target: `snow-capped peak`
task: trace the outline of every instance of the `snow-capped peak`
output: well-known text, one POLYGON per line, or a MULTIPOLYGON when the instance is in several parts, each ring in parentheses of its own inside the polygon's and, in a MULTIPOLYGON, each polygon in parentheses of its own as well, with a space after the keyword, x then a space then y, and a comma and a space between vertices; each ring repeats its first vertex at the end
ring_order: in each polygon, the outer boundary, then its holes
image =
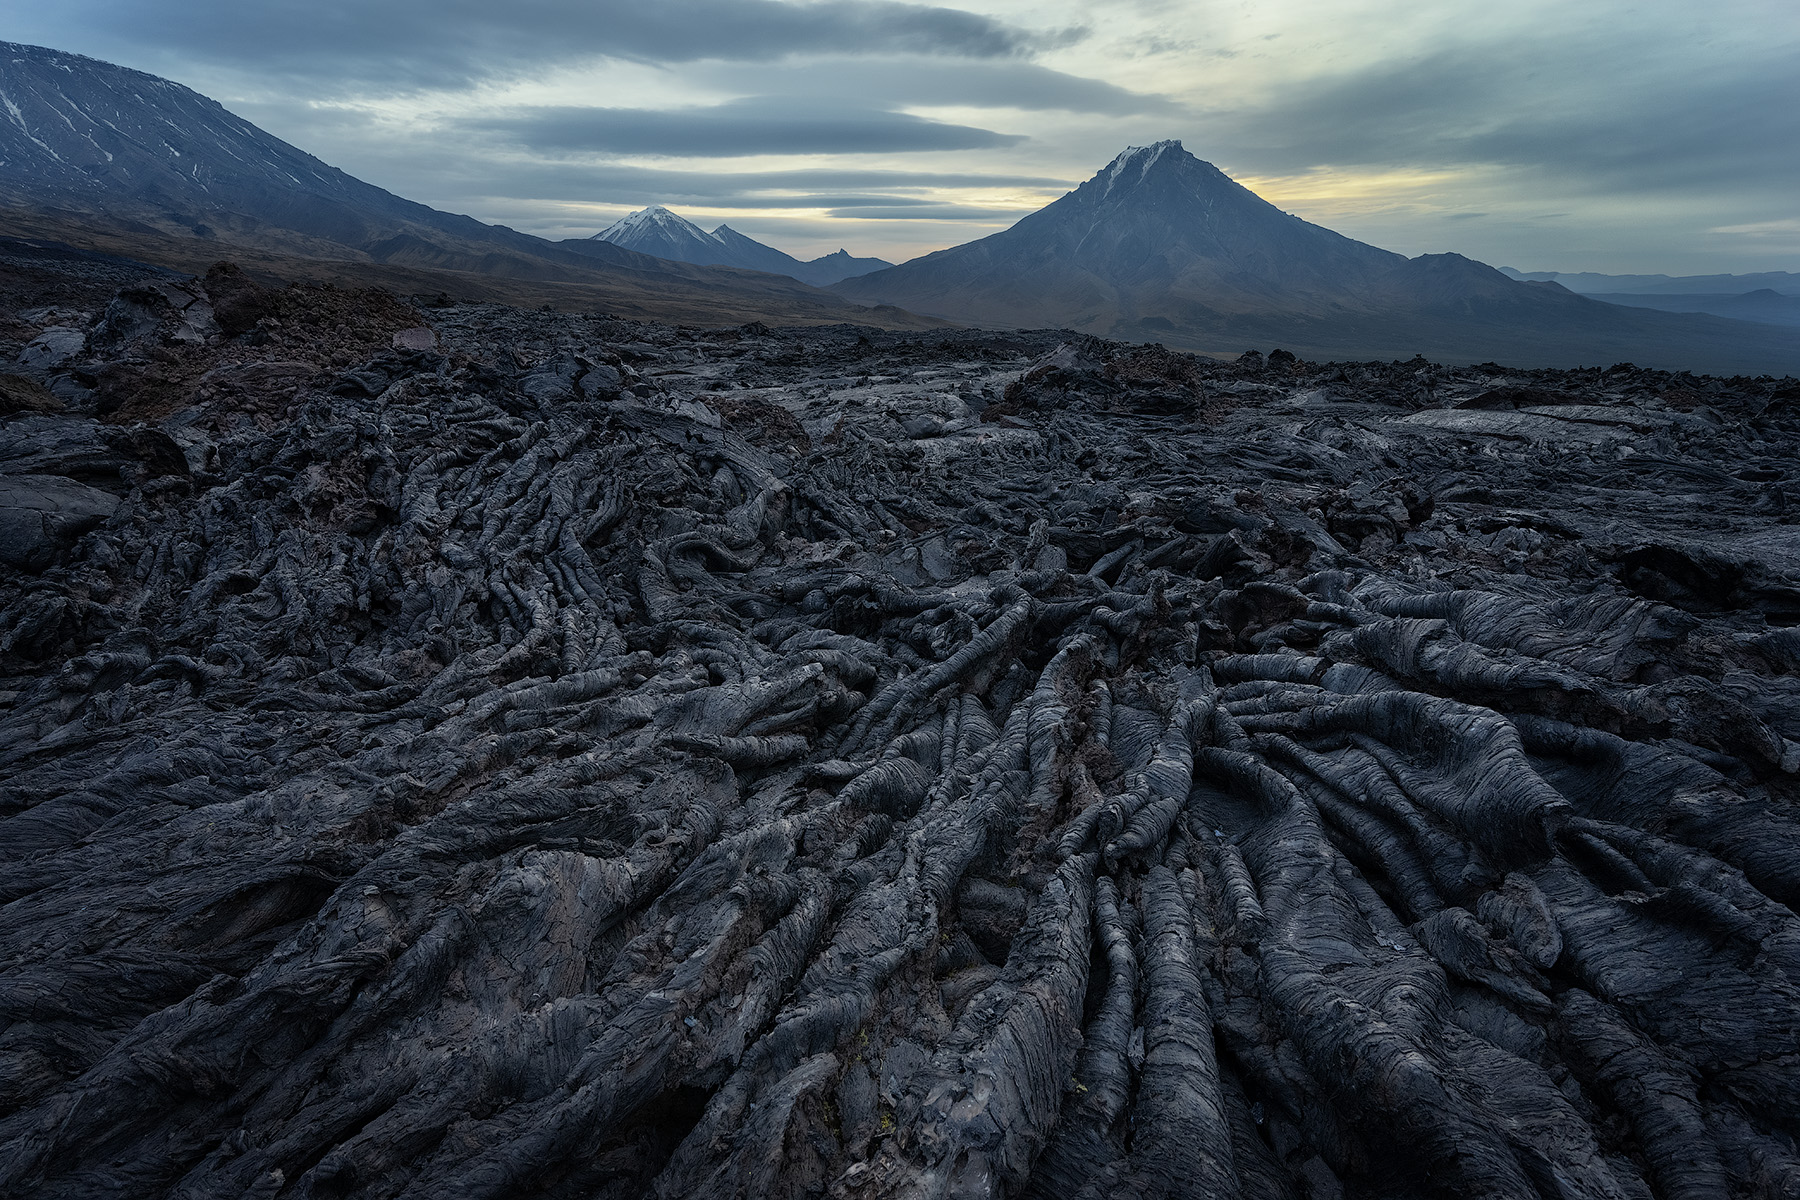
POLYGON ((1129 146, 1110 163, 1104 172, 1105 180, 1104 194, 1110 194, 1116 184, 1140 182, 1164 155, 1171 150, 1178 154, 1186 153, 1179 138, 1156 142, 1149 146, 1129 146))
POLYGON ((590 239, 620 243, 658 232, 680 236, 689 236, 705 241, 712 240, 712 235, 661 205, 653 205, 631 213, 595 235, 590 239))

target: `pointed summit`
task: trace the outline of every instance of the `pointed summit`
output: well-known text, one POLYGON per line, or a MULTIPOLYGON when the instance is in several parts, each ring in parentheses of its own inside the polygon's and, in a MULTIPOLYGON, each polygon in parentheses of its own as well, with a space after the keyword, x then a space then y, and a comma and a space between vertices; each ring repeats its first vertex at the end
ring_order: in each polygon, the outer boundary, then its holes
POLYGON ((705 265, 738 265, 724 261, 726 257, 715 237, 662 205, 653 205, 632 213, 596 234, 589 240, 604 241, 631 250, 670 260, 705 265))
POLYGON ((1128 147, 1110 163, 1094 180, 1104 182, 1104 189, 1109 195, 1115 186, 1127 187, 1143 181, 1154 167, 1168 154, 1172 162, 1178 155, 1200 162, 1186 153, 1180 140, 1164 140, 1145 147, 1128 147))

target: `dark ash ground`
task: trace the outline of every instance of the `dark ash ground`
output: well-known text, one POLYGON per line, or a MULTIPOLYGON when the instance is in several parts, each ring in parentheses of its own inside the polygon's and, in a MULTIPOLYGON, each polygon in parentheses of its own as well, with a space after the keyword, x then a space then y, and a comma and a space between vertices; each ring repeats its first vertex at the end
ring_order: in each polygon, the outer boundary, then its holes
POLYGON ((1800 388, 1792 381, 1248 359, 1229 365, 1049 333, 697 330, 492 307, 414 307, 377 293, 265 288, 225 271, 198 285, 13 247, 0 278, 0 335, 18 357, 0 398, 0 1195, 52 1197, 1792 1197, 1800 1194, 1800 580, 1800 388))

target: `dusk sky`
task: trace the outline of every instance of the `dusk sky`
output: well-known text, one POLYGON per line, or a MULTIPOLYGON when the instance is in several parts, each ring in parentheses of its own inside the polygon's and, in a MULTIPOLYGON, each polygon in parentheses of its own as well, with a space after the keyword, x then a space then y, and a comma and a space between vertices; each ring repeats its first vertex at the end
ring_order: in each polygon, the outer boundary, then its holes
POLYGON ((414 200, 551 237, 585 236, 644 204, 662 202, 709 228, 721 221, 804 258, 843 247, 898 260, 997 231, 1086 178, 1125 146, 1173 137, 1285 210, 1407 255, 1451 250, 1519 269, 1689 273, 1800 268, 1800 8, 1791 0, 1516 0, 1502 4, 1436 0, 1131 0, 1096 5, 1060 0, 989 0, 942 7, 873 0, 633 0, 529 0, 500 4, 455 0, 61 0, 10 16, 0 37, 88 54, 181 81, 335 166, 414 200))

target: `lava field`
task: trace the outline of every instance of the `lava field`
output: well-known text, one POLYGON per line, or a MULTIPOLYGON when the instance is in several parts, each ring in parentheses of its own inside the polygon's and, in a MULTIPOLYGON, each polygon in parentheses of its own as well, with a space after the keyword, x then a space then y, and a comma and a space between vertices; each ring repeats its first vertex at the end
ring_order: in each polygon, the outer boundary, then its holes
POLYGON ((1223 362, 1051 332, 699 329, 254 282, 238 273, 119 280, 77 263, 67 304, 16 284, 0 327, 18 357, 0 393, 0 1194, 11 1197, 787 1197, 1702 1198, 1800 1196, 1800 384, 1636 370, 1524 371, 1411 362, 1315 365, 1279 352, 1223 362))

